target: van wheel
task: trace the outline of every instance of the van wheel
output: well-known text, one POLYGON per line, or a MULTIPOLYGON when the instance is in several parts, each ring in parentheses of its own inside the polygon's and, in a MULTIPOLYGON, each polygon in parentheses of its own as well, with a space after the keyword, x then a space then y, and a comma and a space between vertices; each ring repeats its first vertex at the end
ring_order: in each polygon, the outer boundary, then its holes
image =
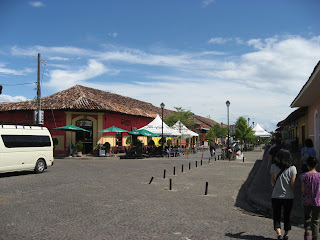
POLYGON ((35 171, 34 169, 35 173, 40 173, 44 172, 45 168, 45 163, 43 159, 39 159, 36 164, 35 169, 35 171))

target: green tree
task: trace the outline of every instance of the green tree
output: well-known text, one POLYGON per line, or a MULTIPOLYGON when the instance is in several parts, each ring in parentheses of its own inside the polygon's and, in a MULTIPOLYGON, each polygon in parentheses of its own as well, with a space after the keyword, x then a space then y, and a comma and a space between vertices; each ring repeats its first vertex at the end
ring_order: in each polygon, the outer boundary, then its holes
POLYGON ((217 138, 224 138, 226 137, 228 133, 228 129, 227 127, 223 127, 218 124, 215 124, 212 129, 213 129, 214 132, 217 138))
POLYGON ((206 141, 211 141, 211 139, 215 139, 217 137, 212 127, 205 136, 206 141))
POLYGON ((212 140, 210 139, 221 138, 225 138, 227 136, 228 132, 228 128, 226 127, 222 127, 218 124, 215 124, 209 131, 205 136, 205 139, 208 141, 212 140))
POLYGON ((184 125, 188 127, 191 126, 195 125, 194 119, 192 117, 193 113, 189 110, 186 111, 186 110, 180 107, 175 107, 176 111, 172 114, 168 115, 166 119, 164 119, 164 122, 169 126, 173 126, 176 122, 180 120, 184 125))
POLYGON ((239 117, 237 120, 236 125, 236 133, 235 135, 236 139, 241 141, 241 143, 245 143, 252 139, 254 139, 254 132, 251 127, 250 128, 247 124, 247 120, 243 117, 239 117))

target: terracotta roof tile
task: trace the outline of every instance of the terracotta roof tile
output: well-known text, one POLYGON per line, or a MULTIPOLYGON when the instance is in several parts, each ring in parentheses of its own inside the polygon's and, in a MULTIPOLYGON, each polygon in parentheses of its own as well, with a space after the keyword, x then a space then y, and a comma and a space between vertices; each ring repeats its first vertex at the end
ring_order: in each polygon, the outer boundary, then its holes
MULTIPOLYGON (((161 108, 155 106, 150 103, 145 102, 116 94, 92 88, 77 85, 70 88, 41 99, 41 108, 44 110, 62 110, 97 111, 107 111, 152 118, 155 118, 157 114, 161 115, 161 108)), ((8 111, 27 110, 37 110, 37 104, 36 100, 30 100, 32 101, 4 103, 0 103, 0 112, 8 111)), ((205 128, 213 126, 218 123, 213 120, 199 116, 193 115, 195 122, 205 128)), ((175 112, 167 109, 166 109, 164 111, 164 116, 166 116, 175 112)))

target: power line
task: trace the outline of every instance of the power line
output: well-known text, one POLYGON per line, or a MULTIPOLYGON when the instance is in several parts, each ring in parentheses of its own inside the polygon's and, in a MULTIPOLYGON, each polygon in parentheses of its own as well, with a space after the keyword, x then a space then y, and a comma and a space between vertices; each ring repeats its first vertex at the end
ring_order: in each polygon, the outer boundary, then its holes
POLYGON ((16 86, 27 85, 36 84, 36 82, 29 82, 31 83, 27 83, 15 84, 0 84, 3 86, 16 86))

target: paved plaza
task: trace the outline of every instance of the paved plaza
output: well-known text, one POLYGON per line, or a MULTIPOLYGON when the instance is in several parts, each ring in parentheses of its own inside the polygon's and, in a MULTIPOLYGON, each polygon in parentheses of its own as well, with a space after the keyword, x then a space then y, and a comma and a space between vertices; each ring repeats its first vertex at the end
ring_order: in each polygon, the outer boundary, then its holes
MULTIPOLYGON (((56 159, 54 166, 48 169, 42 174, 25 173, 13 174, 2 174, 0 180, 1 184, 0 199, 0 239, 6 240, 15 239, 33 240, 40 239, 83 239, 98 240, 106 239, 110 240, 127 239, 195 240, 206 239, 247 239, 270 240, 275 238, 271 219, 244 210, 237 206, 245 206, 245 183, 257 159, 262 159, 263 151, 245 153, 245 161, 240 160, 232 161, 225 160, 209 161, 209 151, 203 153, 202 165, 201 166, 202 153, 172 158, 129 159, 109 158, 74 158, 56 159), (206 181, 208 184, 208 192, 205 196, 206 181), (170 190, 170 178, 172 182, 172 190, 170 190), (175 167, 176 175, 172 175, 175 167), (167 177, 163 177, 165 169, 167 177), (153 176, 152 182, 148 184, 153 176)), ((294 226, 290 234, 290 239, 302 239, 303 229, 294 226)))

